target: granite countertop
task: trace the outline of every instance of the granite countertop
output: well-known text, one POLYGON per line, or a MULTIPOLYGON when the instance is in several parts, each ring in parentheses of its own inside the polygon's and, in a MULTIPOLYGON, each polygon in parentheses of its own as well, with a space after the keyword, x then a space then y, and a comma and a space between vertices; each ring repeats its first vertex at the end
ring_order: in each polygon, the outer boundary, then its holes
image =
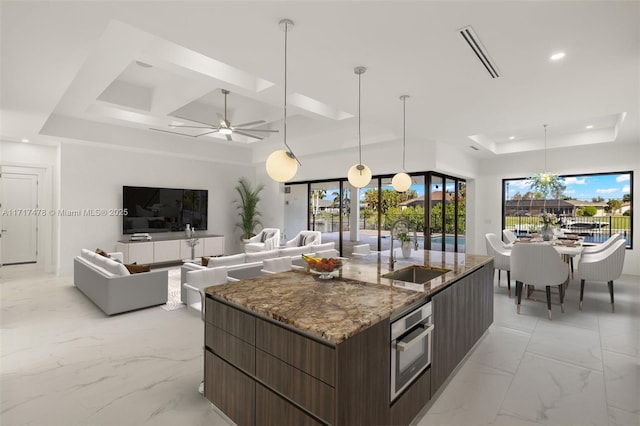
POLYGON ((335 280, 319 280, 317 275, 302 271, 289 271, 207 288, 207 294, 232 303, 257 314, 289 325, 304 332, 326 340, 330 343, 337 344, 384 319, 391 317, 426 300, 433 294, 491 261, 492 257, 469 254, 429 251, 416 251, 411 259, 397 259, 395 271, 410 265, 422 265, 449 270, 449 272, 424 284, 417 284, 384 278, 379 275, 389 272, 388 255, 373 253, 365 257, 350 259, 340 271, 334 272, 335 280))

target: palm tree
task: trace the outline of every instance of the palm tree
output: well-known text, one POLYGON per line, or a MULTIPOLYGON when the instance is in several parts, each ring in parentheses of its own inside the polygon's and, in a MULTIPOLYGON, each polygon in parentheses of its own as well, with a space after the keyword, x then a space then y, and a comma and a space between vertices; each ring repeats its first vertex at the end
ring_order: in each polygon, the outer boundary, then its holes
POLYGON ((257 205, 260 200, 259 194, 264 188, 263 184, 258 185, 254 190, 251 183, 243 177, 238 180, 238 184, 235 188, 240 198, 239 200, 235 200, 236 208, 239 210, 240 222, 236 223, 236 227, 242 231, 241 239, 247 239, 255 235, 254 231, 257 225, 262 225, 260 219, 261 213, 257 210, 257 205))

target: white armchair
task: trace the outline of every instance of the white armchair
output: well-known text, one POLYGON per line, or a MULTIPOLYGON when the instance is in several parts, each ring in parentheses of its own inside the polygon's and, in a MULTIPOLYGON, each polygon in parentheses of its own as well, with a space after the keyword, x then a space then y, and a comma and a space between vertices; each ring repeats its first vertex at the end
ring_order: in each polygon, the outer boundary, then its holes
POLYGON ((552 319, 551 306, 551 285, 558 286, 560 300, 561 310, 564 314, 564 285, 567 281, 569 276, 569 271, 566 264, 557 253, 553 246, 546 244, 532 244, 520 243, 514 245, 511 255, 511 270, 516 281, 517 311, 519 315, 523 288, 523 285, 544 285, 546 288, 546 295, 549 321, 552 319))
POLYGON ((511 270, 510 265, 511 250, 505 247, 505 246, 498 236, 492 233, 485 234, 487 255, 494 257, 494 271, 498 269, 498 287, 500 287, 500 279, 501 281, 500 271, 503 270, 507 272, 507 277, 508 295, 511 296, 510 283, 511 276, 510 273, 511 270))
POLYGON ((277 249, 279 247, 280 235, 280 230, 277 228, 265 228, 261 231, 255 236, 245 241, 245 253, 257 252, 277 249))
POLYGON ((305 230, 299 232, 294 238, 286 242, 285 247, 299 247, 313 245, 321 244, 321 231, 313 231, 305 230))
POLYGON ((625 239, 618 239, 605 250, 590 254, 583 254, 580 259, 578 266, 578 275, 581 282, 579 307, 582 311, 583 303, 584 286, 586 280, 601 281, 606 281, 608 285, 610 296, 612 312, 615 312, 614 299, 613 281, 619 278, 622 272, 625 257, 626 243, 625 239))

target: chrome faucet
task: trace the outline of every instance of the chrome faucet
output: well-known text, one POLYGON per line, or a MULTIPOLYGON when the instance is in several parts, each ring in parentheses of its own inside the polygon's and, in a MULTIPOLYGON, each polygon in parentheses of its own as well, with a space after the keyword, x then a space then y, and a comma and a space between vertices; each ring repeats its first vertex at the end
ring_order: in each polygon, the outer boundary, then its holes
MULTIPOLYGON (((394 236, 394 232, 398 224, 404 224, 408 231, 411 225, 407 219, 401 218, 394 221, 391 226, 390 231, 391 242, 390 246, 389 267, 393 272, 395 264, 395 259, 393 246, 394 236)), ((414 240, 416 249, 417 249, 417 234, 415 228, 413 231, 414 240)))

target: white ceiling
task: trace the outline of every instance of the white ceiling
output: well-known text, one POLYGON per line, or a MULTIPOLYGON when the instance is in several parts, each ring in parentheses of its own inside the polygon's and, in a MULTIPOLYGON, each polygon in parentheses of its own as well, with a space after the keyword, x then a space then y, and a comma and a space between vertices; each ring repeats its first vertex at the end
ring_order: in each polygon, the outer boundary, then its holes
POLYGON ((175 144, 185 144, 185 137, 151 131, 150 127, 171 129, 169 123, 190 123, 175 116, 216 124, 216 113, 224 114, 223 88, 229 90, 228 117, 233 124, 265 119, 264 129, 281 130, 261 141, 244 137, 228 143, 225 139, 204 137, 210 144, 242 146, 265 154, 282 143, 284 33, 277 24, 284 17, 296 22, 288 37, 288 100, 287 141, 300 156, 357 146, 358 80, 352 69, 361 64, 369 69, 362 77, 362 144, 384 143, 402 138, 402 94, 407 94, 407 144, 418 144, 436 141, 460 147, 471 155, 486 157, 544 148, 543 123, 548 124, 548 148, 596 143, 637 143, 640 139, 640 1, 579 2, 439 1, 382 2, 240 1, 15 2, 2 0, 1 7, 1 139, 43 141, 61 137, 78 138, 78 127, 99 122, 100 135, 82 131, 82 139, 109 142, 105 129, 113 129, 118 138, 130 131, 151 139, 171 137, 175 144), (501 77, 492 79, 456 31, 471 24, 500 71, 501 77), (553 62, 548 58, 558 50, 566 53, 564 60, 553 62), (136 61, 152 64, 151 68, 140 67, 136 61))

